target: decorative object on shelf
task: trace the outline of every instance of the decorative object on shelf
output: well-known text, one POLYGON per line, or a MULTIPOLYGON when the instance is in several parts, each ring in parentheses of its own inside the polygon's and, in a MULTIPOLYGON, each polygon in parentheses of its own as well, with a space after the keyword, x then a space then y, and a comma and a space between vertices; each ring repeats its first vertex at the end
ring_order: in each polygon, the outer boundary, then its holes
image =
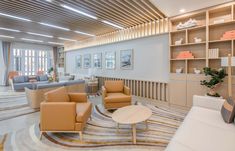
POLYGON ((191 17, 189 20, 184 23, 180 22, 177 26, 177 28, 176 26, 177 30, 182 30, 180 29, 188 28, 192 27, 197 26, 197 21, 195 19, 191 19, 191 17))
POLYGON ((176 73, 179 73, 177 74, 182 73, 183 69, 183 67, 178 68, 176 69, 176 73))
POLYGON ((105 68, 108 69, 115 69, 116 65, 116 53, 112 51, 108 52, 105 52, 105 68))
POLYGON ((224 23, 226 21, 223 19, 216 19, 218 20, 214 20, 213 23, 213 24, 217 24, 224 23))
POLYGON ((235 39, 235 30, 230 30, 232 31, 226 31, 220 39, 223 40, 230 40, 235 39))
POLYGON ((201 70, 196 68, 192 68, 194 69, 194 73, 196 74, 200 74, 201 72, 201 70))
POLYGON ((212 48, 214 49, 209 49, 208 52, 208 56, 210 59, 213 58, 219 58, 219 48, 212 48))
POLYGON ((183 38, 178 39, 180 40, 175 41, 175 45, 181 45, 183 41, 183 38))
POLYGON ((75 64, 76 68, 82 68, 82 55, 77 55, 79 56, 76 56, 75 60, 75 64))
POLYGON ((184 51, 180 52, 176 58, 177 59, 193 59, 194 58, 193 54, 189 51, 184 51))
POLYGON ((86 69, 91 67, 91 54, 85 54, 83 58, 84 60, 83 59, 84 67, 86 69))
POLYGON ((222 57, 221 60, 221 66, 224 67, 228 67, 228 96, 231 97, 232 97, 232 67, 234 67, 235 65, 235 57, 232 57, 231 54, 228 54, 228 57, 222 57))
POLYGON ((201 38, 194 37, 194 41, 195 43, 199 43, 203 41, 202 40, 201 38))
POLYGON ((211 78, 207 81, 208 80, 203 80, 201 81, 201 85, 203 85, 207 87, 208 89, 209 87, 209 92, 207 94, 208 96, 219 97, 221 96, 215 91, 219 88, 219 87, 223 81, 223 79, 228 75, 225 72, 225 70, 221 68, 217 70, 216 69, 212 69, 208 67, 204 67, 206 68, 203 68, 203 70, 206 76, 210 76, 211 78))
POLYGON ((133 49, 128 49, 130 50, 121 50, 120 53, 120 68, 123 69, 129 69, 129 70, 133 69, 133 49))
POLYGON ((93 56, 93 60, 94 68, 100 68, 101 70, 102 66, 102 53, 95 53, 93 56))

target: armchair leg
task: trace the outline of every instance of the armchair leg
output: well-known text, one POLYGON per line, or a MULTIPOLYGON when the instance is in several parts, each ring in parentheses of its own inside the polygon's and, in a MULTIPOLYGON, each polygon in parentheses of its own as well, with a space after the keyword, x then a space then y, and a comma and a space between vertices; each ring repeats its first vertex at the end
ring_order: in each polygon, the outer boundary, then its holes
POLYGON ((43 132, 40 132, 40 136, 39 139, 42 140, 42 138, 43 132))
POLYGON ((79 131, 79 135, 81 143, 83 140, 83 136, 82 131, 79 131))

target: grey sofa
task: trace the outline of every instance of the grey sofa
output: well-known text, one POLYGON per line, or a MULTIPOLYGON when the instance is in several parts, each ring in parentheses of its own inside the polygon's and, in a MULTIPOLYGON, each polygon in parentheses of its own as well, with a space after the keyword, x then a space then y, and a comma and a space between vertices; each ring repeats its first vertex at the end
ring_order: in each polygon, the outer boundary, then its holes
POLYGON ((11 79, 10 78, 10 83, 11 85, 13 90, 17 91, 24 90, 25 87, 30 89, 34 89, 36 88, 38 84, 44 84, 48 83, 48 76, 46 75, 42 75, 40 76, 36 76, 36 80, 38 81, 30 82, 30 80, 29 76, 16 76, 11 79))

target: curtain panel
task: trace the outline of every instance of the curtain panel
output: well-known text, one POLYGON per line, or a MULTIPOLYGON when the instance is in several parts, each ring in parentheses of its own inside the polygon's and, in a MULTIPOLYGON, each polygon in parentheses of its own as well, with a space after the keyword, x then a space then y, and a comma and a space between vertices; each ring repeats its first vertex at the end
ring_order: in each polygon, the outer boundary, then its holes
POLYGON ((54 77, 55 75, 54 79, 56 77, 57 73, 57 68, 56 67, 58 63, 58 48, 57 47, 53 47, 53 65, 54 63, 53 67, 54 71, 54 77))
POLYGON ((3 60, 5 68, 4 75, 3 84, 6 86, 10 85, 9 84, 8 80, 8 76, 10 64, 10 59, 11 43, 9 42, 2 42, 3 54, 3 60))

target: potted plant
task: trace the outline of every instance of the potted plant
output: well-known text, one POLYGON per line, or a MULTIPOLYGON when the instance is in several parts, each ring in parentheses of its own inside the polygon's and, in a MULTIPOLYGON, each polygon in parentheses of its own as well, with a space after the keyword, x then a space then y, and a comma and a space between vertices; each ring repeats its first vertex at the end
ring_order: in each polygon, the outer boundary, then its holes
POLYGON ((210 76, 210 79, 208 80, 203 80, 201 81, 201 85, 203 85, 207 87, 208 89, 209 87, 209 92, 206 94, 209 96, 216 97, 220 97, 220 96, 216 91, 223 81, 223 80, 227 75, 224 69, 221 68, 217 70, 216 69, 212 69, 208 67, 204 67, 206 68, 203 68, 203 70, 206 76, 210 76))
POLYGON ((49 74, 48 79, 49 82, 53 82, 54 81, 53 78, 53 72, 54 74, 53 70, 54 71, 53 67, 52 67, 48 69, 48 76, 49 74))

